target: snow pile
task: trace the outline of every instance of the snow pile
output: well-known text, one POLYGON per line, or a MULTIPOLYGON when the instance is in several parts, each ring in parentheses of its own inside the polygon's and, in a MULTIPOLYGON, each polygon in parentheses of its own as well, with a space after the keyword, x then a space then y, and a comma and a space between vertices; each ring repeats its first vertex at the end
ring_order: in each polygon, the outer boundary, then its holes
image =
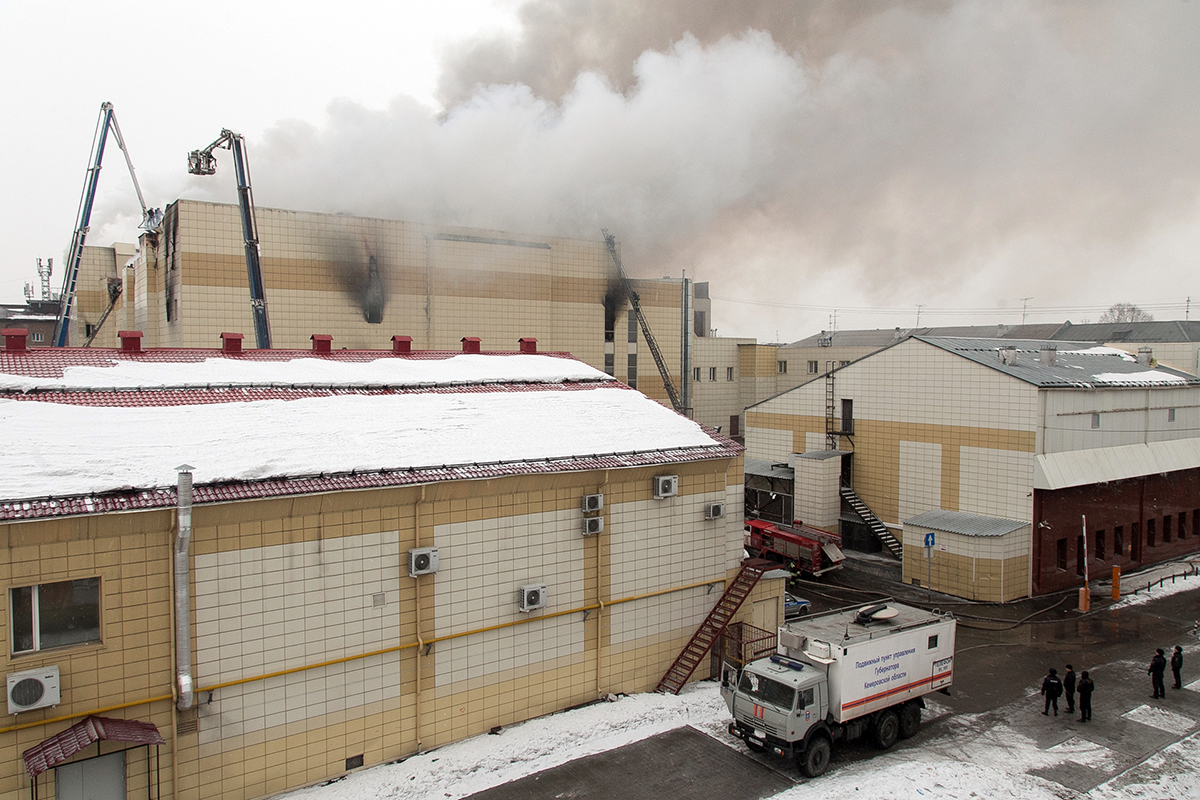
POLYGON ((192 464, 196 483, 332 473, 576 457, 636 451, 654 451, 718 445, 696 423, 631 390, 615 388, 566 391, 427 393, 400 395, 348 395, 188 406, 98 407, 0 399, 0 426, 6 445, 0 449, 0 500, 11 500, 174 485, 177 465, 192 464))
POLYGON ((1091 381, 1102 384, 1107 383, 1117 384, 1126 383, 1140 383, 1160 385, 1186 385, 1188 382, 1186 378, 1153 369, 1149 369, 1145 371, 1133 373, 1102 373, 1092 376, 1091 381))
POLYGON ((0 374, 0 390, 26 391, 57 388, 138 389, 220 386, 229 385, 292 385, 379 386, 410 387, 478 383, 559 383, 567 381, 613 380, 610 376, 580 361, 553 356, 524 354, 498 355, 465 354, 442 359, 409 359, 383 355, 371 361, 351 361, 328 357, 300 356, 289 360, 273 361, 213 357, 200 362, 113 361, 108 367, 84 366, 66 367, 62 378, 0 374))
POLYGON ((1152 600, 1197 588, 1200 584, 1200 575, 1180 575, 1167 578, 1163 585, 1152 584, 1147 588, 1143 587, 1138 578, 1130 576, 1123 579, 1124 585, 1131 589, 1139 589, 1138 594, 1130 594, 1109 606, 1109 610, 1144 604, 1152 600))
POLYGON ((715 683, 689 687, 681 695, 643 694, 536 719, 503 729, 498 735, 483 735, 393 764, 355 773, 336 783, 287 794, 291 800, 361 800, 439 797, 454 800, 592 754, 603 752, 688 724, 722 723, 727 712, 715 683))

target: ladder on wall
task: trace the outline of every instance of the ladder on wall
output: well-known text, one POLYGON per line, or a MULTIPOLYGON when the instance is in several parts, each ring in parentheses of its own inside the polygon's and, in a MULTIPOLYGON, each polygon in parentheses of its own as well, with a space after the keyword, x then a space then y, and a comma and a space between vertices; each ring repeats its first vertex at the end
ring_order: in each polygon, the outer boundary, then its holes
POLYGON ((744 561, 741 569, 657 685, 655 692, 678 694, 718 638, 728 625, 754 587, 765 572, 780 565, 765 559, 749 559, 744 561))
POLYGON ((833 372, 834 362, 829 360, 826 364, 826 387, 825 397, 826 405, 825 412, 826 450, 838 450, 839 436, 835 416, 835 380, 833 372))
POLYGON ((841 486, 840 491, 842 497, 868 526, 884 547, 896 558, 902 558, 902 545, 882 521, 876 516, 851 487, 847 486, 841 486))

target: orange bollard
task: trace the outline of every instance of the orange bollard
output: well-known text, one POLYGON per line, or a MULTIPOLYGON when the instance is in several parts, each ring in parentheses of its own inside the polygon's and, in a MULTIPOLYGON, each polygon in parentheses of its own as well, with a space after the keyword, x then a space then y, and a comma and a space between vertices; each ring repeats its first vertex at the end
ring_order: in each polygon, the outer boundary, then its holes
POLYGON ((1086 585, 1079 589, 1079 611, 1086 612, 1090 610, 1090 588, 1086 585))
POLYGON ((1116 601, 1120 599, 1120 566, 1112 566, 1112 600, 1116 601))

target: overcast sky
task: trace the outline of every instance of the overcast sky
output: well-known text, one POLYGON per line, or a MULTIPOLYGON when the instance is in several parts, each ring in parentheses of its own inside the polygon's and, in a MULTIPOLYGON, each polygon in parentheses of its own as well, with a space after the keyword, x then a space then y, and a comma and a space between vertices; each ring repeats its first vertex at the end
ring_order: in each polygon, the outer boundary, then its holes
MULTIPOLYGON (((1092 319, 1114 302, 1135 302, 1162 319, 1183 318, 1188 295, 1200 296, 1196 267, 1200 231, 1200 2, 926 0, 922 2, 634 0, 318 4, 250 1, 237 5, 0 1, 0 64, 5 168, 0 190, 0 301, 18 301, 40 258, 54 257, 58 290, 101 101, 112 101, 148 203, 162 207, 181 196, 235 203, 227 153, 214 179, 186 175, 186 153, 210 143, 225 126, 246 135, 258 204, 594 238, 607 226, 623 241, 625 265, 637 276, 688 275, 711 283, 717 333, 789 341, 830 327, 881 327, 929 324, 1021 322, 1023 304, 1030 322, 1092 319)), ((88 243, 132 240, 140 213, 119 151, 109 142, 88 243)))

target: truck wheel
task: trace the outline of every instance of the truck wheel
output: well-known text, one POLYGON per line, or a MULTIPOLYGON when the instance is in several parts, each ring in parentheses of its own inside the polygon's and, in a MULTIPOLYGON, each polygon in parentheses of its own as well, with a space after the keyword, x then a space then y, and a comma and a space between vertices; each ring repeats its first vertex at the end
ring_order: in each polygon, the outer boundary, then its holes
POLYGON ((818 734, 810 741, 801 758, 799 766, 805 777, 814 778, 824 774, 830 762, 831 745, 828 739, 818 734))
POLYGON ((904 704, 899 716, 899 731, 900 737, 906 739, 912 737, 918 731, 921 721, 921 707, 915 702, 904 704))
POLYGON ((895 744, 899 736, 899 720, 895 711, 889 709, 881 713, 875 728, 875 742, 880 749, 888 749, 895 744))

